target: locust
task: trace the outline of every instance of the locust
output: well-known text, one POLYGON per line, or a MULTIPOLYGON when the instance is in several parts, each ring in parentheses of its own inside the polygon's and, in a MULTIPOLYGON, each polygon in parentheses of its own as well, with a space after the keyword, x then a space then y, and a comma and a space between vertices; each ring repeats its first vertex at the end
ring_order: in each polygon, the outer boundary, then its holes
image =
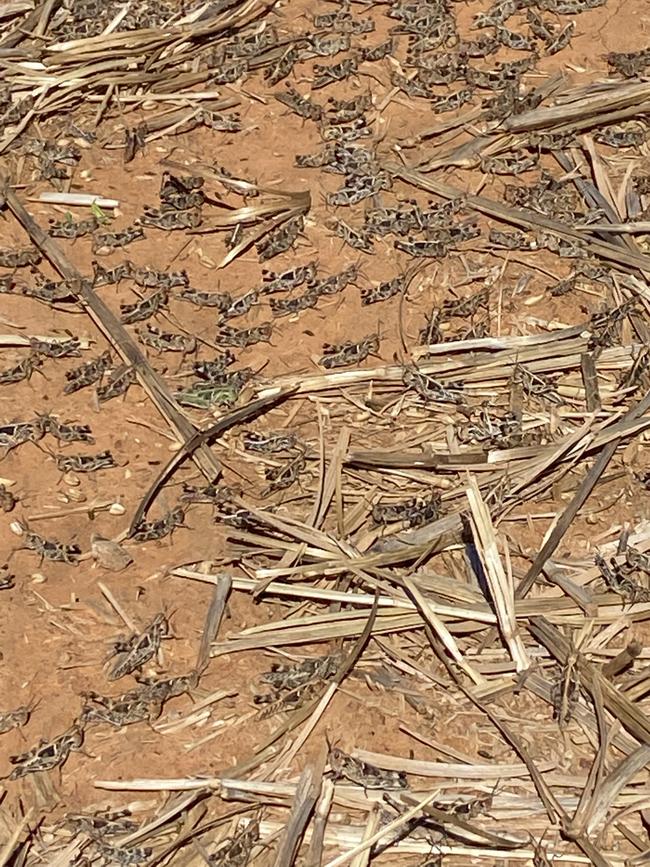
POLYGON ((118 657, 108 674, 108 679, 112 681, 117 680, 142 668, 144 664, 154 657, 160 649, 161 640, 172 637, 168 618, 160 612, 141 633, 132 634, 129 638, 119 638, 114 644, 114 654, 118 657))

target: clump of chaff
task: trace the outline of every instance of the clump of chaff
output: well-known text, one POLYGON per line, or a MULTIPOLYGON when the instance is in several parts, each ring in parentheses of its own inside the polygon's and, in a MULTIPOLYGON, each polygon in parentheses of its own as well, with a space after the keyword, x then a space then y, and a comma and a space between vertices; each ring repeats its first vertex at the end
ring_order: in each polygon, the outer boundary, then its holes
MULTIPOLYGON (((0 48, 11 50, 4 67, 4 79, 12 94, 11 124, 0 130, 0 154, 34 121, 69 112, 94 97, 99 100, 99 116, 105 113, 111 103, 119 98, 120 112, 124 111, 123 97, 137 96, 131 107, 141 105, 151 94, 172 104, 197 105, 200 109, 203 98, 201 91, 218 73, 222 64, 214 50, 220 39, 225 40, 266 13, 270 7, 258 0, 247 1, 221 10, 215 5, 204 6, 184 18, 163 26, 157 25, 124 32, 113 32, 110 26, 98 35, 76 38, 73 31, 70 39, 63 41, 52 35, 52 3, 41 4, 21 17, 10 19, 11 25, 0 39, 0 48)), ((203 122, 211 124, 210 111, 203 107, 203 122)), ((273 52, 267 52, 269 64, 274 60, 273 52)), ((113 25, 119 28, 119 14, 113 25)), ((191 120, 185 108, 185 121, 191 120)))

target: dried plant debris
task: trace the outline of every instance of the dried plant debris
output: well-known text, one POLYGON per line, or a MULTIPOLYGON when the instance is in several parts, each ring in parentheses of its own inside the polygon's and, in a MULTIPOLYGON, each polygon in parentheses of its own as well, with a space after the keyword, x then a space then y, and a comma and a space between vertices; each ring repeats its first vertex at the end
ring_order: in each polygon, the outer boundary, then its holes
MULTIPOLYGON (((294 864, 293 837, 304 832, 303 860, 476 861, 635 863, 644 856, 643 778, 650 732, 644 709, 649 687, 638 627, 650 605, 649 529, 620 486, 644 496, 650 372, 645 291, 650 185, 646 171, 649 49, 630 42, 634 28, 611 28, 609 52, 576 77, 571 40, 600 33, 615 11, 600 0, 489 0, 488 4, 401 0, 386 5, 320 4, 301 17, 253 3, 192 4, 83 0, 41 5, 14 0, 0 14, 4 79, 0 92, 0 145, 9 175, 0 192, 6 229, 0 251, 3 335, 0 506, 19 546, 0 573, 3 606, 38 651, 77 633, 84 611, 35 586, 53 580, 66 599, 72 578, 117 572, 102 592, 129 631, 114 643, 103 673, 71 649, 59 664, 83 674, 77 721, 58 724, 6 769, 7 826, 18 835, 6 863, 146 864, 190 859, 239 867, 260 859, 294 864), (73 779, 84 754, 108 758, 126 736, 142 755, 127 774, 94 773, 107 798, 92 807, 73 779), (180 642, 172 642, 168 597, 188 581, 215 584, 207 614, 188 597, 180 642), (317 747, 323 730, 369 749, 377 707, 391 755, 317 747), (134 815, 110 807, 110 789, 179 788, 173 799, 130 799, 134 815), (243 650, 257 672, 249 708, 237 664, 224 684, 211 676, 243 650), (207 744, 216 750, 214 767, 239 766, 205 788, 190 757, 207 744), (275 122, 281 146, 253 164, 233 136, 268 138, 275 122), (247 741, 251 721, 265 732, 256 752, 232 758, 230 729, 247 741), (200 152, 231 155, 230 169, 190 156, 188 135, 202 126, 200 152), (218 563, 205 563, 197 533, 208 525, 223 543, 218 563), (290 161, 321 201, 277 184, 290 161), (51 768, 65 821, 42 815, 51 768), (173 783, 147 769, 148 754, 174 755, 173 783), (431 740, 436 763, 416 758, 404 738, 431 740), (435 793, 407 791, 419 774, 438 780, 435 793), (244 592, 256 600, 244 627, 235 615, 244 592), (335 718, 341 700, 354 693, 359 714, 335 718), (144 404, 151 399, 170 427, 170 442, 144 404), (581 535, 598 522, 587 560, 581 535), (120 522, 125 510, 134 513, 128 538, 120 522), (262 669, 260 652, 280 660, 262 669), (108 472, 128 463, 138 474, 108 472), (150 489, 138 507, 139 482, 150 489)), ((44 695, 23 706, 24 665, 0 716, 4 744, 31 737, 44 695)))
MULTIPOLYGON (((91 0, 84 0, 84 2, 72 5, 66 12, 54 25, 53 30, 58 39, 87 38, 101 34, 112 19, 114 12, 112 4, 100 6, 91 0)), ((171 2, 153 3, 147 0, 136 10, 131 10, 117 25, 117 31, 124 33, 150 27, 154 28, 162 26, 173 14, 175 8, 171 2)))

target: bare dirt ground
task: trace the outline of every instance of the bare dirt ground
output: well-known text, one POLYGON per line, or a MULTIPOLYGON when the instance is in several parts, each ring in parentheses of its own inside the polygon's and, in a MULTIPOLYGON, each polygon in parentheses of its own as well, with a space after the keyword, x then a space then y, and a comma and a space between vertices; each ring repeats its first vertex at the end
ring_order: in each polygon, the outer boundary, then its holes
MULTIPOLYGON (((116 371, 125 357, 77 298, 47 302, 23 290, 60 277, 46 253, 36 265, 7 268, 0 308, 1 485, 18 499, 0 520, 0 551, 12 578, 0 593, 0 819, 0 864, 356 864, 640 864, 648 851, 647 709, 648 526, 645 346, 648 314, 646 236, 585 229, 583 257, 570 259, 539 239, 544 227, 494 219, 485 201, 515 209, 511 187, 533 187, 548 172, 559 185, 534 212, 562 225, 643 222, 645 163, 646 69, 622 79, 606 55, 648 47, 648 4, 631 0, 558 15, 552 3, 526 4, 480 31, 472 25, 487 3, 412 3, 456 24, 446 40, 426 42, 426 27, 389 15, 408 4, 351 5, 349 21, 374 24, 335 57, 313 57, 314 16, 347 8, 295 2, 255 9, 242 32, 260 34, 276 27, 281 50, 228 82, 111 84, 94 79, 62 110, 29 110, 24 132, 5 121, 1 167, 10 191, 0 224, 0 251, 24 250, 33 242, 15 217, 17 200, 45 231, 53 220, 101 219, 93 236, 52 240, 114 314, 159 290, 127 279, 105 286, 92 277, 125 261, 162 272, 184 271, 192 289, 240 297, 259 287, 252 309, 231 319, 182 299, 183 287, 173 287, 157 316, 124 327, 172 394, 197 381, 191 364, 224 353, 223 330, 273 324, 270 339, 240 348, 230 370, 252 370, 242 388, 218 380, 233 405, 176 408, 198 430, 262 395, 292 387, 291 394, 210 442, 225 487, 213 505, 188 502, 184 486, 210 482, 190 458, 158 489, 144 528, 183 505, 184 523, 159 539, 142 540, 130 524, 146 491, 184 443, 138 380, 120 397, 100 403, 94 385, 66 394, 69 371, 109 350, 116 371), (331 203, 345 175, 296 164, 296 157, 329 148, 327 124, 300 117, 275 98, 288 84, 318 104, 369 97, 362 118, 337 131, 368 130, 346 148, 369 148, 376 162, 366 177, 391 179, 350 208, 331 203), (500 44, 488 57, 463 61, 481 71, 534 55, 530 68, 511 77, 521 96, 558 79, 542 100, 491 115, 485 102, 499 92, 514 96, 506 78, 491 89, 450 78, 420 97, 406 92, 428 63, 461 56, 462 42, 518 34, 531 41, 523 51, 500 44), (145 237, 105 255, 92 238, 138 224, 146 206, 158 207, 163 172, 204 177, 199 231, 144 228, 145 237), (369 208, 436 210, 446 201, 422 179, 462 191, 435 224, 366 235, 371 252, 351 248, 335 232, 335 220, 363 227, 369 208), (292 316, 274 316, 273 301, 309 292, 264 294, 265 279, 316 262, 315 284, 354 265, 351 283, 292 316), (278 202, 279 190, 310 194, 291 248, 261 262, 252 234, 264 224, 258 203, 278 202), (242 122, 235 133, 181 122, 158 137, 145 124, 163 108, 195 109, 208 89, 231 101, 242 122), (92 718, 90 693, 111 697, 148 688, 140 679, 191 676, 199 668, 184 694, 133 700, 121 719, 92 718), (518 133, 509 120, 552 105, 574 107, 620 88, 618 104, 594 108, 592 123, 539 124, 518 133), (46 357, 28 379, 6 374, 33 352, 14 338, 79 338, 79 357, 46 357), (160 613, 171 627, 138 667, 112 683, 109 672, 160 613), (47 181, 28 141, 37 139, 80 149, 62 177, 47 181), (273 693, 263 674, 314 658, 331 660, 327 672, 278 685, 269 709, 258 697, 273 693), (161 352, 138 343, 137 325, 197 338, 193 353, 161 352), (357 343, 374 334, 373 352, 338 369, 324 368, 325 344, 357 343), (233 581, 207 664, 199 665, 210 605, 229 576, 233 581), (43 203, 38 196, 51 191, 90 193, 120 202, 115 210, 43 203), (24 756, 75 726, 84 736, 60 761, 24 756), (49 415, 66 424, 89 425, 94 442, 59 442, 36 421, 49 415), (528 599, 512 599, 562 514, 575 510, 541 563, 528 599), (555 54, 530 30, 533 13, 556 29, 575 23, 569 43, 555 54), (294 434, 297 444, 276 452, 246 449, 245 431, 294 434), (359 64, 342 82, 313 90, 317 64, 332 65, 351 57, 359 64), (109 451, 116 465, 86 473, 64 466, 61 458, 109 451), (97 537, 114 541, 133 561, 120 571, 92 553, 97 537), (304 829, 290 808, 300 774, 311 771, 304 829), (299 55, 287 79, 272 85, 264 75, 295 44, 299 55), (36 537, 79 548, 63 563, 34 551, 36 537), (537 243, 508 250, 488 233, 520 227, 537 243), (404 273, 408 277, 388 300, 364 304, 364 292, 404 273), (224 215, 243 228, 243 250, 228 265, 224 215), (615 122, 617 133, 643 132, 633 147, 612 147, 597 134, 615 122), (296 482, 275 490, 265 474, 298 459, 296 482), (139 126, 148 140, 125 162, 124 130, 139 126), (113 837, 95 813, 122 810, 131 814, 113 837), (36 422, 37 440, 11 447, 16 422, 36 422), (255 845, 226 853, 253 819, 261 824, 255 845), (533 162, 521 175, 489 167, 504 156, 533 162), (415 259, 407 244, 441 240, 440 255, 415 259), (393 820, 399 829, 354 855, 354 846, 393 820), (226 176, 259 185, 259 196, 244 198, 227 185, 226 176), (439 100, 466 86, 469 101, 451 113, 439 100), (362 51, 393 36, 385 58, 364 61, 362 51), (591 362, 600 392, 593 407, 585 380, 591 362), (570 137, 561 151, 538 141, 545 133, 570 137), (476 298, 486 288, 486 299, 447 315, 456 299, 476 298), (557 282, 578 274, 566 295, 550 291, 557 282), (465 236, 447 236, 458 225, 477 227, 465 236), (427 316, 440 326, 422 341, 427 316), (15 726, 6 712, 28 707, 15 726), (422 169, 407 184, 399 169, 422 169), (319 815, 326 818, 322 848, 318 844, 319 815), (442 498, 418 519, 432 493, 442 498), (568 187, 576 207, 561 210, 568 187), (372 507, 397 505, 387 518, 372 507), (539 374, 531 385, 519 367, 539 374), (290 852, 291 831, 303 845, 290 852), (341 681, 346 655, 354 665, 341 681)), ((12 42, 6 52, 9 85, 23 79, 30 53, 71 35, 46 29, 45 41, 12 42)), ((206 47, 200 38, 181 58, 188 75, 204 69, 206 47)), ((153 70, 164 55, 135 44, 133 68, 153 70)), ((238 39, 235 25, 216 34, 213 48, 238 39)), ((33 70, 34 88, 63 71, 33 70)), ((20 22, 7 15, 3 39, 20 22)), ((213 73, 233 61, 211 60, 213 73)))

